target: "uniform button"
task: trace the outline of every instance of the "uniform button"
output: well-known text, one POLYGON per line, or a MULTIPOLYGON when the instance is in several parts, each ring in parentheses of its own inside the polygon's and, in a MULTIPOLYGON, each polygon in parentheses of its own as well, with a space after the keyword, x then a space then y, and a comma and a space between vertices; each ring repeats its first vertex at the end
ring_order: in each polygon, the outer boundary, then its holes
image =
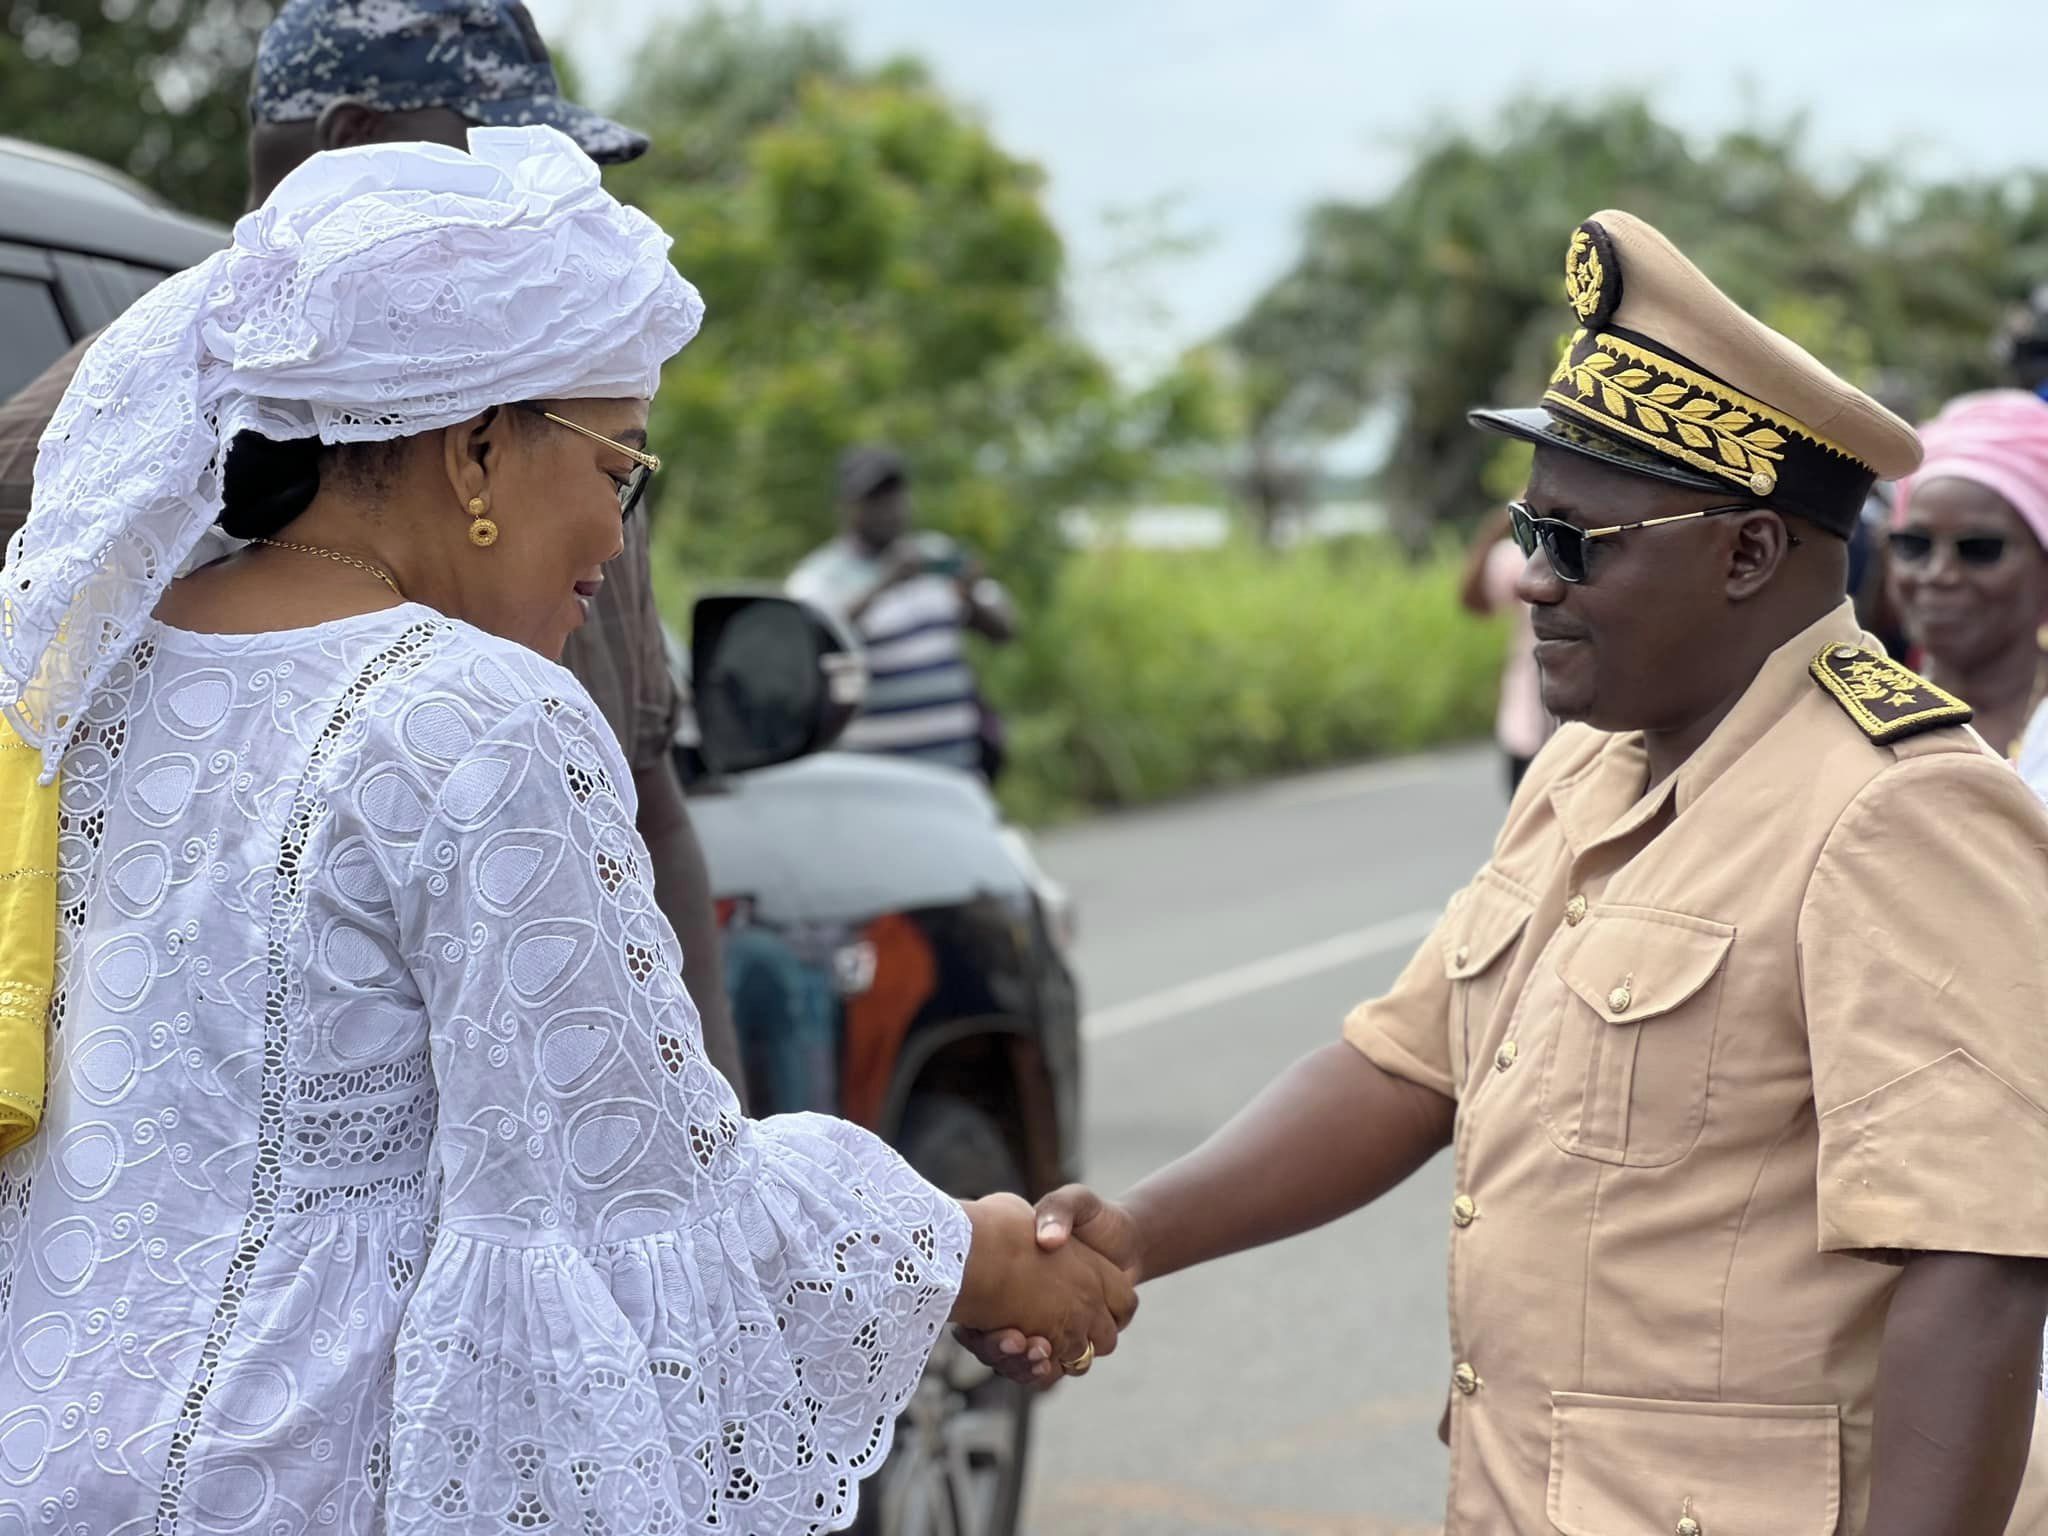
POLYGON ((1471 1396, 1480 1388, 1481 1380, 1473 1366, 1467 1362, 1460 1362, 1455 1368, 1453 1374, 1454 1385, 1461 1394, 1471 1396))
POLYGON ((1455 1225, 1462 1229, 1470 1226, 1476 1217, 1477 1211, 1476 1204, 1469 1195, 1461 1194, 1455 1198, 1452 1207, 1452 1219, 1455 1225))
POLYGON ((1564 915, 1567 925, 1575 927, 1583 921, 1588 911, 1588 902, 1582 893, 1571 897, 1567 904, 1564 915))
POLYGON ((1632 1004, 1633 996, 1630 987, 1625 984, 1613 989, 1609 994, 1607 1000, 1610 1011, 1616 1014, 1626 1013, 1632 1004))
POLYGON ((1702 1536, 1702 1528, 1698 1521, 1690 1516, 1686 1516, 1679 1521, 1675 1529, 1675 1536, 1702 1536))
POLYGON ((1502 1044, 1496 1054, 1494 1061, 1495 1069, 1500 1072, 1506 1072, 1516 1059, 1518 1054, 1518 1047, 1515 1041, 1510 1040, 1502 1044))
POLYGON ((1461 946, 1456 950, 1454 957, 1454 964, 1462 969, 1468 962, 1470 957, 1469 947, 1461 946))

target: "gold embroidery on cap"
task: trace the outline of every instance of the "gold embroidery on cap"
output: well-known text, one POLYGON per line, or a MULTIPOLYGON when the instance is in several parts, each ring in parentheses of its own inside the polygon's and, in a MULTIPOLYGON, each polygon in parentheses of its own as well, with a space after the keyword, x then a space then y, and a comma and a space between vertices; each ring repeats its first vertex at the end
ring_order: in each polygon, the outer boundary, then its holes
POLYGON ((1565 275, 1565 291, 1571 306, 1581 322, 1590 322, 1600 309, 1605 275, 1605 268, 1599 251, 1589 231, 1582 227, 1574 233, 1568 252, 1565 275))
POLYGON ((1974 715, 1969 705, 1895 661, 1859 646, 1833 643, 1824 648, 1810 665, 1811 674, 1839 703, 1871 740, 1884 744, 1937 727, 1967 723, 1974 715))
POLYGON ((1844 449, 1714 379, 1609 333, 1588 336, 1577 332, 1553 376, 1544 400, 1598 416, 1602 426, 1764 497, 1775 491, 1788 435, 1795 435, 1857 463, 1844 449))

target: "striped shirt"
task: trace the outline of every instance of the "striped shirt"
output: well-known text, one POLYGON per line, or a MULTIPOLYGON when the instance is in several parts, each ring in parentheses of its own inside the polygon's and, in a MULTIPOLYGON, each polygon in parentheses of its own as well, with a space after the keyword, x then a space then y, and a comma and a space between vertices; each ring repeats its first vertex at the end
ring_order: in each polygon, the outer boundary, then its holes
MULTIPOLYGON (((902 755, 972 770, 980 765, 978 692, 962 643, 968 608, 953 577, 929 573, 908 579, 876 598, 857 622, 848 618, 848 609, 884 577, 894 556, 876 559, 843 538, 814 552, 794 571, 787 585, 791 594, 831 612, 857 630, 870 676, 866 703, 841 742, 851 750, 902 755)), ((936 557, 954 553, 950 542, 928 534, 918 544, 936 557)))

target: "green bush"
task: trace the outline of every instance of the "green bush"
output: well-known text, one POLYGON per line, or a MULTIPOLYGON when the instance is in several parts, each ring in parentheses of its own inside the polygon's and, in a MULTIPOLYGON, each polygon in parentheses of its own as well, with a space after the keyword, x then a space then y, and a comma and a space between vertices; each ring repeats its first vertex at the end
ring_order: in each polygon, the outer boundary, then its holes
POLYGON ((1194 553, 1110 549, 1069 559, 1049 610, 1026 614, 1026 633, 1014 647, 980 657, 982 679, 1009 727, 1010 765, 1001 796, 1011 815, 1033 823, 1095 807, 1135 804, 1210 787, 1484 735, 1493 717, 1504 635, 1500 624, 1474 620, 1455 601, 1459 561, 1449 550, 1420 565, 1404 561, 1385 540, 1343 541, 1278 555, 1244 546, 1194 553))

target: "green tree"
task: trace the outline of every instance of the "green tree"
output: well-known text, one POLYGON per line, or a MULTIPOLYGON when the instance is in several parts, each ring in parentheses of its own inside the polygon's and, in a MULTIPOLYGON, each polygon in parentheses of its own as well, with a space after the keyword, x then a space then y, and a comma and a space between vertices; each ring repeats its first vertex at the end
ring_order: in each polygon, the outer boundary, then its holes
POLYGON ((258 40, 276 8, 269 0, 0 0, 0 133, 75 152, 125 170, 184 210, 224 219, 240 214, 246 202, 246 97, 258 40))
POLYGON ((1482 513, 1513 450, 1467 428, 1463 415, 1474 404, 1537 399, 1570 328, 1558 286, 1566 233, 1599 207, 1623 206, 1663 228, 1738 300, 1857 378, 1916 407, 1995 379, 1988 344, 2002 308, 2048 270, 2048 180, 2037 177, 1990 185, 1918 187, 1897 173, 1872 167, 1829 181, 1807 168, 1801 124, 1742 129, 1696 147, 1634 98, 1594 104, 1516 103, 1488 130, 1441 129, 1420 143, 1408 174, 1377 203, 1324 205, 1309 217, 1299 259, 1224 338, 1255 388, 1247 418, 1248 457, 1306 451, 1375 408, 1392 412, 1399 427, 1379 488, 1410 547, 1422 546, 1437 521, 1468 521, 1482 513))
POLYGON ((1176 375, 1134 399, 1121 390, 1063 313, 1064 248, 1044 209, 1039 169, 1009 154, 908 62, 856 70, 829 29, 768 24, 755 13, 712 11, 649 43, 619 113, 653 134, 656 150, 612 180, 677 237, 676 260, 707 296, 705 333, 668 369, 652 429, 674 467, 659 480, 657 547, 689 577, 778 577, 833 531, 832 466, 843 449, 866 439, 894 442, 912 459, 924 520, 956 534, 1028 595, 1047 591, 1059 562, 1058 514, 1070 505, 1124 495, 1146 475, 1154 445, 1201 422, 1201 374, 1176 375))

